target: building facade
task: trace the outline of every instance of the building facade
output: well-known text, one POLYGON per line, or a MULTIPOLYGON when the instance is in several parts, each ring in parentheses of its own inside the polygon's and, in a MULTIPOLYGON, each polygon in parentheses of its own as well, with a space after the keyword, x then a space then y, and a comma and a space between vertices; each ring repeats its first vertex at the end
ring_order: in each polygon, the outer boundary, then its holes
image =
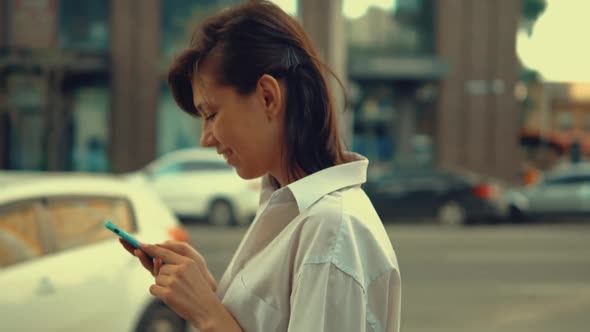
POLYGON ((523 112, 520 138, 525 154, 525 162, 532 168, 544 170, 550 169, 563 162, 572 162, 588 160, 590 156, 590 84, 584 83, 565 83, 536 81, 528 86, 527 104, 523 112))
MULTIPOLYGON (((176 107, 165 83, 166 69, 176 51, 185 46, 193 26, 205 17, 240 0, 135 0, 119 1, 97 0, 1 0, 0 8, 0 169, 69 170, 123 172, 139 168, 162 153, 197 144, 201 126, 196 121, 188 121, 176 107)), ((515 48, 515 35, 520 12, 519 1, 452 0, 398 0, 386 9, 370 8, 362 15, 352 18, 343 14, 343 4, 350 0, 298 0, 298 17, 318 46, 321 54, 347 87, 348 109, 340 115, 344 141, 349 148, 367 155, 375 168, 437 166, 480 173, 509 180, 517 178, 520 165, 518 142, 518 113, 513 91, 518 71, 515 48)), ((338 94, 340 105, 344 107, 344 94, 338 94)))

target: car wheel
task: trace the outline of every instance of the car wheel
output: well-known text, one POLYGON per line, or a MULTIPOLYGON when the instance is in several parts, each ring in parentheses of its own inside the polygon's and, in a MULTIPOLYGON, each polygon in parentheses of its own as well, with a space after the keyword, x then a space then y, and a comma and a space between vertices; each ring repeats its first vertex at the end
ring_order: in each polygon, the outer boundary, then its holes
POLYGON ((518 208, 516 206, 512 205, 509 208, 509 218, 511 222, 516 223, 520 223, 524 221, 525 219, 524 213, 518 208))
POLYGON ((227 200, 221 199, 217 199, 212 202, 209 209, 208 218, 209 223, 216 226, 229 226, 235 224, 235 220, 234 211, 232 206, 227 200))
POLYGON ((459 204, 453 201, 449 201, 439 206, 437 213, 437 220, 439 224, 447 226, 461 226, 466 224, 466 212, 464 208, 459 204))
POLYGON ((185 332, 187 329, 187 322, 168 307, 162 303, 154 303, 148 307, 148 308, 143 315, 135 332, 185 332))

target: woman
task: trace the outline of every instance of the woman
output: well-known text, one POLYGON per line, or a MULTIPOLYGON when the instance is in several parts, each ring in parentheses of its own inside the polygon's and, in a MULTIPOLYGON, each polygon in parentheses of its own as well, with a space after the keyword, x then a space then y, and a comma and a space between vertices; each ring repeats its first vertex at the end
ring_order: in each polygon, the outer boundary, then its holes
POLYGON ((269 1, 252 1, 223 12, 207 20, 196 33, 189 48, 178 57, 169 72, 169 82, 177 103, 185 112, 204 119, 201 145, 217 149, 242 178, 249 179, 263 176, 263 186, 257 215, 217 287, 202 256, 187 244, 172 242, 156 245, 142 245, 142 250, 134 250, 124 243, 156 277, 149 291, 202 331, 399 331, 401 288, 397 260, 381 221, 360 186, 366 179, 367 160, 361 156, 344 152, 339 141, 333 101, 317 55, 304 31, 295 20, 269 1), (146 253, 152 255, 154 260, 147 259, 146 253))

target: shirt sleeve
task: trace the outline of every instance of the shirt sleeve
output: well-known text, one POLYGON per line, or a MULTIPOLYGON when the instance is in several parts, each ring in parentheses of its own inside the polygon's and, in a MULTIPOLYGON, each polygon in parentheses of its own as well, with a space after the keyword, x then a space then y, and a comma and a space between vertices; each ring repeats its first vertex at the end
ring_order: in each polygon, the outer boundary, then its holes
POLYGON ((342 271, 331 263, 323 263, 319 264, 311 264, 303 266, 295 281, 291 295, 291 305, 288 332, 328 331, 357 332, 372 331, 367 329, 367 303, 364 290, 352 277, 342 271))

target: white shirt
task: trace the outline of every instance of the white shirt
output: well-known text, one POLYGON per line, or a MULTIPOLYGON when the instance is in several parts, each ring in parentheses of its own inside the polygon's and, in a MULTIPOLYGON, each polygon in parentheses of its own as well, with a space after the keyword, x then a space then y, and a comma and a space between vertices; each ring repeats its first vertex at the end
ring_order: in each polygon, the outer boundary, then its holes
POLYGON ((358 155, 349 154, 350 162, 319 171, 277 190, 266 175, 264 179, 257 216, 244 237, 219 284, 218 296, 246 332, 261 331, 289 331, 293 332, 328 331, 400 331, 401 282, 397 260, 392 246, 381 221, 360 185, 366 181, 367 159, 358 155))

